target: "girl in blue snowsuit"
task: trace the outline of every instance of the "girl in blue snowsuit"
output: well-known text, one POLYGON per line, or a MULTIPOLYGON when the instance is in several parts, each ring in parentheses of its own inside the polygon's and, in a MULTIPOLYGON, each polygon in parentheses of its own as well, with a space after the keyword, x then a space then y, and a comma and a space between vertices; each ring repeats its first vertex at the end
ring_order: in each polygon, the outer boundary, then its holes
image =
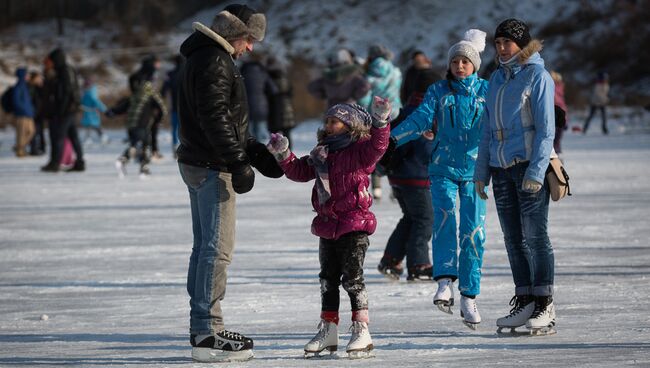
POLYGON ((477 30, 466 31, 464 40, 452 46, 448 53, 448 78, 430 86, 422 104, 401 124, 390 133, 396 140, 397 146, 419 137, 422 132, 431 128, 433 120, 437 121, 438 129, 434 142, 434 147, 428 169, 434 214, 432 246, 434 263, 433 276, 438 283, 438 290, 433 302, 442 310, 450 314, 453 303, 453 282, 458 278, 461 297, 461 314, 469 327, 475 328, 481 320, 474 298, 479 294, 482 262, 485 237, 484 228, 486 205, 484 200, 480 199, 475 191, 473 180, 474 168, 480 136, 481 123, 488 83, 476 75, 481 62, 479 53, 485 48, 485 32, 477 30), (460 198, 460 232, 457 236, 456 196, 460 198), (460 256, 456 255, 460 245, 460 256))

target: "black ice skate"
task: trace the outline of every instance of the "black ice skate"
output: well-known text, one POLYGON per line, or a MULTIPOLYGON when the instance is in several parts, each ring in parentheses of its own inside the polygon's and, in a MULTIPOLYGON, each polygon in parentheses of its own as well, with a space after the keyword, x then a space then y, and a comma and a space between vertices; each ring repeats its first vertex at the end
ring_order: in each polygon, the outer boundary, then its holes
POLYGON ((215 335, 210 335, 192 336, 190 340, 192 347, 192 357, 194 361, 201 362, 233 362, 250 360, 253 356, 253 340, 237 333, 223 330, 215 335))
POLYGON ((381 260, 377 267, 378 271, 389 279, 398 281, 403 272, 403 267, 400 262, 394 259, 384 256, 381 260))
POLYGON ((432 269, 432 265, 418 265, 420 266, 410 267, 408 271, 407 281, 411 282, 424 281, 433 281, 432 269))

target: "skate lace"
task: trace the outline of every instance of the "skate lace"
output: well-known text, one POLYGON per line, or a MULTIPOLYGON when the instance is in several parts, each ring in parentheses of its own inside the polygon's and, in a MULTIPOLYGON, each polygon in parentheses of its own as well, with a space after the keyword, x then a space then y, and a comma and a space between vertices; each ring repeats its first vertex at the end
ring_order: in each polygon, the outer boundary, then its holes
POLYGON ((350 326, 349 331, 352 335, 351 337, 351 341, 355 341, 359 339, 364 329, 364 328, 361 322, 352 322, 354 323, 350 326))
POLYGON ((516 296, 513 296, 509 303, 509 305, 514 307, 510 310, 510 315, 516 315, 521 312, 522 312, 525 306, 525 303, 524 298, 516 296))
POLYGON ((223 330, 218 334, 227 339, 238 341, 242 341, 243 340, 243 336, 242 335, 238 333, 225 330, 223 330))
POLYGON ((547 306, 543 303, 535 303, 535 307, 533 312, 530 318, 533 319, 538 318, 546 312, 547 308, 546 309, 547 306))
POLYGON ((319 342, 324 341, 326 337, 328 332, 328 323, 324 321, 321 321, 318 325, 318 330, 319 330, 315 337, 312 340, 312 342, 319 342))

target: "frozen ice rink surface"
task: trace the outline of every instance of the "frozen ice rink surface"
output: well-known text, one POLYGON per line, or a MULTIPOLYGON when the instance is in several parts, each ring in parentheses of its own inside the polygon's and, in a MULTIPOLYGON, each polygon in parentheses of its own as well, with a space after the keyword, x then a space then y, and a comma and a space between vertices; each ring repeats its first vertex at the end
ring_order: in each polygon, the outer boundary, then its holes
MULTIPOLYGON (((483 321, 476 332, 462 325, 457 308, 451 317, 433 308, 431 301, 435 289, 432 283, 389 282, 375 271, 388 237, 401 214, 398 205, 388 198, 388 184, 384 178, 384 198, 372 207, 380 221, 365 262, 365 274, 370 300, 370 328, 376 349, 374 359, 355 361, 344 360, 350 320, 348 296, 342 291, 339 360, 303 360, 302 346, 314 335, 319 319, 319 297, 317 239, 308 231, 313 214, 309 201, 312 183, 294 183, 287 180, 257 177, 254 190, 237 198, 237 243, 223 306, 227 328, 246 334, 255 340, 255 360, 228 366, 257 367, 421 367, 528 366, 650 366, 650 134, 625 134, 612 123, 610 136, 601 136, 596 127, 586 136, 566 132, 563 157, 571 179, 573 196, 551 205, 549 226, 556 262, 557 335, 544 337, 497 337, 495 320, 507 312, 514 289, 491 192, 488 207, 487 238, 481 295, 477 298, 483 321)), ((136 164, 129 165, 129 175, 122 180, 117 178, 113 162, 123 148, 123 131, 111 131, 112 143, 106 146, 87 146, 87 172, 47 174, 38 171, 46 157, 14 158, 11 149, 15 138, 12 128, 0 132, 0 367, 65 366, 200 367, 206 364, 192 363, 188 338, 189 309, 185 279, 192 238, 188 194, 169 151, 168 132, 161 137, 165 158, 151 166, 153 175, 145 181, 138 178, 136 164)), ((306 154, 314 143, 316 124, 311 121, 294 130, 296 152, 306 154)))

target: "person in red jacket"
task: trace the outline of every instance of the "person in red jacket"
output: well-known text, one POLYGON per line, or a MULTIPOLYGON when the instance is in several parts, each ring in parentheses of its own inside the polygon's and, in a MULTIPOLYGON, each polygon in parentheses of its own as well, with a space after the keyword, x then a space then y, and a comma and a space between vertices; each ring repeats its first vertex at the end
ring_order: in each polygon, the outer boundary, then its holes
POLYGON ((390 102, 376 96, 372 106, 372 116, 358 104, 337 104, 328 109, 325 116, 325 125, 318 133, 318 143, 308 156, 298 158, 289 149, 288 139, 280 134, 273 134, 267 148, 277 159, 287 178, 299 182, 316 181, 311 196, 312 206, 317 214, 312 223, 311 232, 320 238, 319 250, 321 294, 321 320, 318 333, 304 348, 306 356, 318 354, 324 350, 336 351, 338 343, 339 301, 339 285, 343 286, 350 298, 352 313, 351 339, 346 349, 351 358, 367 357, 373 348, 368 326, 368 300, 363 277, 363 264, 369 243, 368 236, 375 232, 377 224, 376 217, 369 209, 373 200, 368 190, 370 174, 388 146, 390 132, 388 122, 390 102))

